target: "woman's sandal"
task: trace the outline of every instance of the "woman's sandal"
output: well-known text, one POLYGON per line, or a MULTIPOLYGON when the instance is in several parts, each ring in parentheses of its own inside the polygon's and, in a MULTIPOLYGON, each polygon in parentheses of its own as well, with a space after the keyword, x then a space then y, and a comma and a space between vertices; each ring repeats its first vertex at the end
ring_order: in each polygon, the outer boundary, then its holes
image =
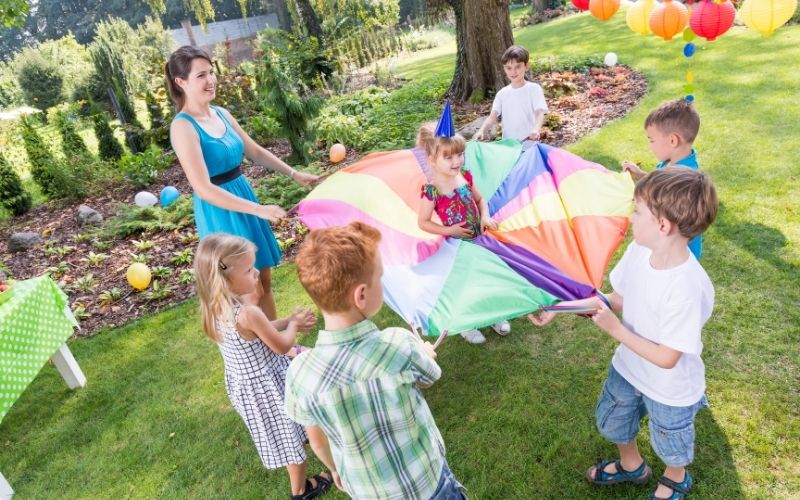
POLYGON ((672 490, 672 494, 667 498, 655 496, 657 488, 648 496, 648 500, 680 500, 686 497, 691 489, 693 484, 692 478, 686 470, 684 479, 682 482, 678 483, 664 476, 659 478, 658 482, 666 486, 672 490))
POLYGON ((623 468, 619 459, 613 461, 607 460, 600 460, 586 472, 586 477, 591 483, 599 485, 611 485, 626 482, 630 482, 636 484, 644 484, 649 480, 652 472, 644 460, 636 470, 628 471, 623 468), (607 472, 603 469, 610 464, 614 464, 616 472, 607 472), (595 477, 590 476, 593 469, 595 472, 595 477))
POLYGON ((291 500, 308 500, 319 497, 325 494, 332 484, 332 479, 324 477, 320 473, 311 477, 315 480, 316 485, 313 485, 309 479, 306 479, 304 492, 302 494, 290 496, 291 500))

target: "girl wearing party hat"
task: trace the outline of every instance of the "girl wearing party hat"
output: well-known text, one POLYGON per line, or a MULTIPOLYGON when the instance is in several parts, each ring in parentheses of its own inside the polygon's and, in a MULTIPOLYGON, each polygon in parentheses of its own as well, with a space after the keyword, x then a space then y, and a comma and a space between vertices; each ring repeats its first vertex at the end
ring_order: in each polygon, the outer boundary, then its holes
MULTIPOLYGON (((417 147, 426 152, 429 169, 428 176, 429 183, 422 186, 421 196, 422 200, 418 215, 418 225, 422 230, 435 234, 469 240, 476 237, 487 228, 497 230, 497 224, 489 215, 488 203, 474 184, 471 172, 464 167, 465 138, 456 133, 449 101, 447 101, 438 124, 431 122, 421 125, 417 137, 417 147), (434 211, 440 221, 433 220, 434 211)), ((481 344, 486 340, 479 330, 475 329, 461 334, 468 343, 481 344)), ((493 325, 493 329, 499 334, 504 336, 510 332, 510 325, 507 320, 493 325)))

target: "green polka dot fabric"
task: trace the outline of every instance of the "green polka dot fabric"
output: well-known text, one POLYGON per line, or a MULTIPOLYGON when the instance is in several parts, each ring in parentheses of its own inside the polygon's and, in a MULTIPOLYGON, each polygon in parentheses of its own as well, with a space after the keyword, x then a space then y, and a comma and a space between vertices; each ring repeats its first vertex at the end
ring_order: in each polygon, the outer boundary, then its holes
POLYGON ((77 323, 68 307, 67 297, 49 277, 44 276, 22 281, 18 281, 8 290, 0 294, 0 422, 46 362, 71 335, 77 323))

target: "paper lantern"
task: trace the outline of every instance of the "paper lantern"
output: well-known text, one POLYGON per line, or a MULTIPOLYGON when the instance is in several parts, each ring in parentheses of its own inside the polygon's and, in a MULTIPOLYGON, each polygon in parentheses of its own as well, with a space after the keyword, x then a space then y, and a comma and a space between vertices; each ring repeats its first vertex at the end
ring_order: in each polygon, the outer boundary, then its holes
POLYGON ((178 199, 180 195, 178 189, 172 186, 166 186, 161 190, 159 198, 162 206, 166 207, 170 205, 178 199))
POLYGON ((790 20, 797 7, 797 0, 744 0, 739 11, 742 19, 747 26, 765 35, 769 35, 790 20))
POLYGON ((652 34, 649 24, 650 17, 654 8, 654 0, 639 0, 628 8, 626 15, 626 22, 630 29, 635 32, 645 36, 652 34))
POLYGON ((732 3, 728 0, 717 3, 713 1, 706 0, 698 3, 692 10, 689 21, 691 29, 695 34, 708 40, 712 41, 726 32, 733 24, 736 12, 735 8, 732 3))
POLYGON ((152 207, 158 203, 158 198, 150 192, 145 191, 141 191, 135 195, 134 200, 135 204, 140 207, 152 207))
POLYGON ((572 0, 572 4, 577 8, 582 11, 585 11, 589 9, 589 0, 572 0))
POLYGON ((688 23, 689 14, 686 6, 679 2, 670 0, 664 0, 664 2, 654 8, 650 18, 650 28, 654 34, 668 41, 672 39, 676 34, 681 33, 688 23))
POLYGON ((151 272, 148 266, 142 263, 135 263, 130 265, 126 273, 126 277, 129 284, 134 288, 138 290, 144 290, 149 286, 151 279, 151 272))
POLYGON ((341 161, 345 158, 346 154, 346 150, 345 146, 339 143, 335 143, 331 148, 329 154, 329 158, 332 163, 337 163, 341 161))
POLYGON ((620 6, 620 0, 589 0, 589 8, 591 15, 603 21, 607 21, 616 13, 620 6))

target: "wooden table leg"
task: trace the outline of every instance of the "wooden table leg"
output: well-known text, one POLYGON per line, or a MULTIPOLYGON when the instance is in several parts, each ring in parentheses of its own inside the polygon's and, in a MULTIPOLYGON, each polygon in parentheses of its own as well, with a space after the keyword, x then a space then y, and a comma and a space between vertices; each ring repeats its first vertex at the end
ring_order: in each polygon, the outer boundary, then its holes
POLYGON ((87 381, 85 376, 66 344, 63 344, 53 355, 51 359, 70 389, 74 389, 85 386, 87 381))

